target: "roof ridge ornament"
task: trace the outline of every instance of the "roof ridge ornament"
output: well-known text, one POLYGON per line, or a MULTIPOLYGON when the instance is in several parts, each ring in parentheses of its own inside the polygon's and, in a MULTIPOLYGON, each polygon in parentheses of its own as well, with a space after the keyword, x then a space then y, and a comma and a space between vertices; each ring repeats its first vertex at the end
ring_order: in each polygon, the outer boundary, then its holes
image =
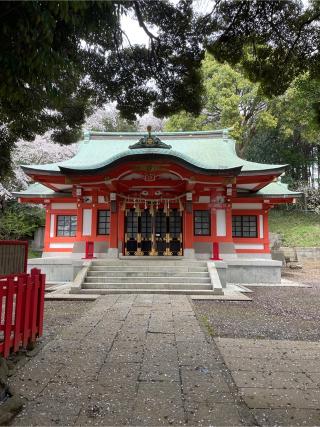
POLYGON ((148 135, 144 136, 145 137, 140 138, 138 142, 128 147, 131 149, 152 148, 157 148, 170 149, 173 147, 170 145, 166 144, 160 140, 160 138, 156 136, 152 136, 151 133, 151 125, 147 126, 148 135))

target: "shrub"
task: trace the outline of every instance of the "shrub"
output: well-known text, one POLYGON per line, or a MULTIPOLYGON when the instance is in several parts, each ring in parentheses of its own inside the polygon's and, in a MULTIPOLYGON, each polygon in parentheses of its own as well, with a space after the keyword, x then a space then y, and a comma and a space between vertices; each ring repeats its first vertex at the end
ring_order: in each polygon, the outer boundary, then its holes
POLYGON ((0 213, 0 240, 13 240, 28 239, 32 238, 33 234, 39 227, 44 225, 45 219, 45 209, 31 205, 26 205, 20 204, 15 201, 9 201, 7 204, 5 209, 0 213))

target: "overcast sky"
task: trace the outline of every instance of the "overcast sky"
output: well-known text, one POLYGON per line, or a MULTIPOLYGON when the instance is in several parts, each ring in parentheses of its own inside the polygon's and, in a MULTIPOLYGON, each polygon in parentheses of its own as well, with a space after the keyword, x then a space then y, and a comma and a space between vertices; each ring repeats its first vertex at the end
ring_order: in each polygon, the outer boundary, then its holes
MULTIPOLYGON (((128 15, 127 16, 123 15, 121 19, 122 27, 123 31, 125 32, 129 39, 131 44, 148 44, 149 40, 148 36, 146 34, 143 29, 139 26, 138 21, 134 19, 128 15)), ((212 10, 214 2, 213 0, 194 0, 194 9, 196 13, 202 14, 207 13, 212 10)), ((156 29, 149 28, 154 34, 156 34, 156 29)), ((171 0, 172 3, 177 3, 179 0, 171 0)), ((128 44, 126 40, 123 41, 126 46, 128 44)))

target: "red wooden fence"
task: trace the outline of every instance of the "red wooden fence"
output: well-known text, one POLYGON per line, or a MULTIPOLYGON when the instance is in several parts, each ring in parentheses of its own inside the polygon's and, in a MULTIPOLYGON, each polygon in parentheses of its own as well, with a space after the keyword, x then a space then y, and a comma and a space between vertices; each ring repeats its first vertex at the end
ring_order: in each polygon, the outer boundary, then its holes
POLYGON ((43 332, 44 299, 45 287, 45 275, 38 269, 35 268, 31 270, 31 274, 21 274, 4 276, 0 277, 0 353, 3 357, 7 357, 12 352, 18 351, 21 347, 25 347, 30 343, 35 342, 36 338, 41 336, 43 332))

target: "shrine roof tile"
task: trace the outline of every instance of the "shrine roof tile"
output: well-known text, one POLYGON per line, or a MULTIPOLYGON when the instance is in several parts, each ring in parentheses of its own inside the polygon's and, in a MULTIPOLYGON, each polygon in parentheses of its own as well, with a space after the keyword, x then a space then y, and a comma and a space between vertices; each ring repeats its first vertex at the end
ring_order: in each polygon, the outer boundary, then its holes
POLYGON ((269 173, 276 170, 279 175, 287 165, 266 164, 247 161, 238 157, 235 147, 235 141, 229 137, 226 130, 218 131, 182 132, 157 132, 156 137, 171 148, 146 146, 142 148, 130 148, 140 138, 147 134, 135 132, 131 133, 86 132, 80 146, 78 153, 72 158, 58 163, 38 165, 24 165, 23 167, 26 173, 38 172, 52 174, 60 174, 80 172, 94 173, 95 171, 110 167, 121 160, 147 159, 162 159, 167 158, 179 160, 199 170, 218 171, 238 170, 241 175, 253 174, 258 172, 263 173, 269 173))

